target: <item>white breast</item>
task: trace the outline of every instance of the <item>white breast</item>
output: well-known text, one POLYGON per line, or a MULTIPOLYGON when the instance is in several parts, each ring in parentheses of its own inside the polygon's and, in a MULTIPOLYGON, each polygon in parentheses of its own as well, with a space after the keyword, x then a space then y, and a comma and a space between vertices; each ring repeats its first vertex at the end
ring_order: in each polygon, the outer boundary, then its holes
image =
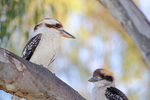
POLYGON ((34 52, 32 57, 31 57, 30 61, 40 65, 44 65, 42 66, 46 67, 50 64, 52 60, 54 60, 56 56, 60 46, 59 42, 60 44, 60 38, 59 34, 58 36, 52 36, 52 34, 50 33, 47 34, 42 34, 42 37, 39 43, 39 44, 34 52))
POLYGON ((105 95, 106 87, 94 87, 92 91, 93 96, 93 100, 108 100, 105 95))

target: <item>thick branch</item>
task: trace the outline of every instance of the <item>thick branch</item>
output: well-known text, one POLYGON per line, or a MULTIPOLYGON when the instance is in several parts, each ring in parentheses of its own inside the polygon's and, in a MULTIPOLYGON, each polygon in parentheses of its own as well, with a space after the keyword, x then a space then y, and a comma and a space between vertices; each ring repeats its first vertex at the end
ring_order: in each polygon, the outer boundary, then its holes
POLYGON ((146 61, 149 67, 150 67, 150 25, 148 21, 141 11, 140 11, 132 1, 133 0, 99 0, 99 2, 109 10, 109 11, 115 18, 118 22, 131 37, 133 40, 137 47, 140 51, 143 57, 146 61))
POLYGON ((12 94, 22 97, 29 100, 85 100, 78 92, 74 90, 58 78, 52 73, 47 69, 43 67, 30 62, 25 60, 6 50, 0 48, 0 89, 1 89, 12 94))

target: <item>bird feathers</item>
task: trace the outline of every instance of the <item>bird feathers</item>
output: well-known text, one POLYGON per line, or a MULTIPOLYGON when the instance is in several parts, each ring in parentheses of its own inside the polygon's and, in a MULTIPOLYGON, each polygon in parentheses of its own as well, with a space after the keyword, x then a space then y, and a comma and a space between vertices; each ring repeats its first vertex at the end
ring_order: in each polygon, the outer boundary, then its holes
POLYGON ((37 34, 37 35, 30 39, 26 44, 23 50, 22 54, 22 58, 27 59, 25 60, 30 60, 30 59, 33 54, 41 39, 42 34, 37 34))
POLYGON ((125 94, 118 89, 114 87, 109 87, 106 89, 106 93, 105 94, 108 100, 128 100, 128 99, 125 94))

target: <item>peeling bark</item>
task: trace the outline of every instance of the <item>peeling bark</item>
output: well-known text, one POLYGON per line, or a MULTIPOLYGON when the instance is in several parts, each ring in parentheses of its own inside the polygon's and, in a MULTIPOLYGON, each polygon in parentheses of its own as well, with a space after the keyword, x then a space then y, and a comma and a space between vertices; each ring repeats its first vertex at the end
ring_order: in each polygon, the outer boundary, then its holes
POLYGON ((8 51, 1 48, 0 49, 0 89, 1 89, 7 92, 29 100, 85 100, 79 93, 70 87, 65 83, 55 76, 55 74, 54 74, 44 67, 33 63, 23 59, 8 51))
POLYGON ((136 6, 133 2, 132 0, 99 0, 99 1, 103 6, 107 8, 107 9, 111 14, 118 22, 123 28, 127 33, 133 40, 135 44, 141 53, 143 57, 147 63, 150 68, 150 24, 144 15, 136 6))

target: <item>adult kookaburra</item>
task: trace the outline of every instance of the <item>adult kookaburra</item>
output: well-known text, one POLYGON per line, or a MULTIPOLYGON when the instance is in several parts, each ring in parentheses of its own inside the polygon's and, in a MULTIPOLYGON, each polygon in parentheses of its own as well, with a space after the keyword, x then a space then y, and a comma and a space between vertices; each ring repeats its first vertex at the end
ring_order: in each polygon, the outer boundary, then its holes
POLYGON ((122 92, 119 89, 115 88, 114 76, 113 73, 108 70, 104 69, 98 69, 94 71, 93 75, 94 76, 87 81, 92 82, 93 82, 94 86, 93 90, 92 91, 92 92, 94 99, 92 100, 128 100, 127 96, 122 92))
POLYGON ((33 36, 26 44, 23 50, 22 54, 22 58, 23 58, 37 64, 44 65, 42 66, 46 67, 52 62, 53 62, 59 49, 60 45, 60 40, 61 36, 68 38, 72 38, 74 39, 75 37, 64 30, 62 24, 57 20, 49 18, 44 18, 46 19, 41 20, 34 28, 33 36))

